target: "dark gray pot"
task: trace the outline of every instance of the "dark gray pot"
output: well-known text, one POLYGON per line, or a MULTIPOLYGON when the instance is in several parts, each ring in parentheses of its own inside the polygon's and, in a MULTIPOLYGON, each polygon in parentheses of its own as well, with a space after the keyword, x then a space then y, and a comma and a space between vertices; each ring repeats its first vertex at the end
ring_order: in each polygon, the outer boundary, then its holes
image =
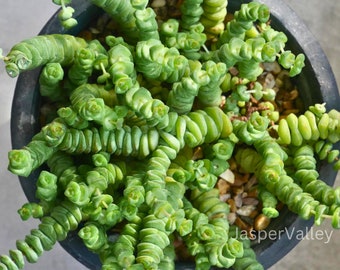
MULTIPOLYGON (((306 107, 313 104, 327 102, 327 109, 334 108, 340 110, 340 100, 338 90, 334 76, 328 61, 317 40, 312 35, 299 17, 282 0, 260 0, 260 2, 267 4, 270 8, 272 16, 272 26, 277 30, 285 32, 289 39, 287 47, 296 54, 302 52, 306 55, 306 66, 301 74, 295 79, 305 103, 306 107)), ((40 99, 37 83, 40 70, 38 69, 21 74, 17 82, 12 106, 11 129, 12 146, 15 150, 27 144, 40 129, 38 118, 40 99)), ((267 269, 274 264, 288 253, 299 241, 295 236, 290 239, 289 234, 283 233, 275 240, 266 239, 253 246, 259 260, 267 269)), ((80 262, 90 269, 102 269, 97 256, 87 250, 78 237, 76 232, 72 232, 68 238, 60 243, 67 252, 80 262)), ((313 224, 313 220, 306 221, 301 219, 286 209, 280 213, 280 217, 272 221, 268 230, 302 231, 307 232, 313 224)), ((100 15, 102 11, 83 0, 73 0, 72 4, 75 8, 79 25, 69 33, 76 35, 83 28, 100 15)), ((39 172, 37 171, 27 178, 19 177, 23 190, 29 201, 35 201, 35 182, 39 172)), ((65 33, 60 26, 56 15, 54 15, 41 30, 40 34, 55 33, 65 33)), ((321 164, 320 169, 320 178, 332 186, 336 178, 336 174, 329 165, 321 164)), ((242 2, 251 2, 249 1, 229 0, 228 9, 236 10, 242 2)), ((194 265, 178 263, 176 269, 186 270, 195 269, 194 265)))

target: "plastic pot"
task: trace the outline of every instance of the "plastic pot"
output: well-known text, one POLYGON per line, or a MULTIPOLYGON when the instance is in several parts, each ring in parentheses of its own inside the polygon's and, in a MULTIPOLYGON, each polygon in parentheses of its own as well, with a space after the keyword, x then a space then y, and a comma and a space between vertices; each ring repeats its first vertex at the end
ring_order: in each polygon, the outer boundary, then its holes
MULTIPOLYGON (((270 7, 272 25, 274 29, 282 31, 287 35, 289 40, 286 46, 296 54, 303 52, 306 57, 306 66, 303 71, 295 80, 304 102, 306 108, 312 104, 326 102, 327 109, 334 108, 340 110, 340 100, 334 76, 328 61, 318 42, 293 10, 280 0, 259 0, 270 7)), ((29 143, 33 135, 40 131, 39 120, 40 97, 37 83, 40 69, 23 73, 19 76, 15 90, 12 106, 11 125, 11 136, 13 149, 18 149, 29 143)), ((274 264, 288 253, 299 241, 297 237, 293 237, 287 232, 302 231, 307 233, 314 220, 303 220, 284 208, 278 218, 273 220, 267 230, 281 231, 280 236, 272 240, 267 238, 259 243, 254 244, 254 249, 260 262, 267 268, 274 264)), ((101 265, 97 256, 87 250, 75 231, 70 233, 67 239, 60 243, 66 251, 81 263, 90 269, 101 269, 101 265)), ((73 0, 72 5, 76 11, 75 16, 79 22, 78 26, 67 33, 75 35, 88 26, 90 22, 99 17, 103 13, 100 9, 83 0, 73 0)), ((35 171, 27 178, 19 177, 22 188, 29 201, 35 201, 35 184, 39 171, 35 171)), ((57 15, 54 15, 41 30, 40 34, 61 33, 66 33, 60 26, 57 15)), ((320 178, 332 186, 335 180, 336 174, 328 164, 320 164, 320 178)), ((228 9, 232 11, 238 9, 241 3, 250 1, 229 0, 228 9)), ((195 269, 194 265, 178 262, 176 269, 184 270, 195 269)))

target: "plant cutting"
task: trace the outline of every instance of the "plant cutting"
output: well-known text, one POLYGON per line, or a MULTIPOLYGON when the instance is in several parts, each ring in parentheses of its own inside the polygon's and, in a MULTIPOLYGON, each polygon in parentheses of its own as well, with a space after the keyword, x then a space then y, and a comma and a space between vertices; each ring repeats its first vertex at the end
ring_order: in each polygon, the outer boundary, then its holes
MULTIPOLYGON (((63 34, 55 34, 36 37, 18 44, 3 58, 8 74, 12 77, 38 67, 44 68, 39 78, 40 94, 56 106, 55 114, 23 149, 14 149, 9 154, 9 168, 13 173, 26 177, 43 165, 48 165, 39 173, 36 192, 37 202, 30 202, 18 211, 24 220, 31 217, 41 218, 41 225, 21 241, 17 241, 17 248, 0 259, 3 269, 23 268, 24 257, 30 262, 36 261, 43 251, 51 249, 56 242, 65 239, 70 231, 78 230, 78 235, 89 250, 99 255, 103 269, 171 269, 175 262, 174 242, 180 238, 195 262, 197 269, 208 269, 212 266, 240 269, 250 265, 261 269, 250 246, 250 241, 238 234, 237 227, 228 220, 230 205, 220 199, 216 183, 221 174, 229 169, 232 157, 244 172, 254 174, 258 182, 259 197, 263 204, 263 213, 268 219, 278 216, 277 201, 281 202, 304 219, 313 218, 317 225, 325 218, 331 219, 334 229, 339 227, 339 192, 318 179, 316 158, 325 159, 338 170, 338 152, 331 149, 338 140, 338 110, 326 110, 325 104, 313 104, 301 115, 289 114, 281 119, 273 104, 276 93, 256 83, 263 70, 263 64, 277 61, 293 77, 298 75, 304 67, 304 54, 296 55, 284 47, 288 37, 270 26, 268 7, 256 2, 245 4, 226 23, 227 1, 218 2, 218 8, 210 1, 182 1, 180 17, 168 18, 163 22, 157 21, 155 9, 150 8, 147 1, 90 1, 110 15, 122 31, 106 36, 102 41, 63 34), (109 238, 114 230, 118 230, 119 237, 109 238), (194 157, 198 150, 202 152, 199 158, 194 157)), ((77 23, 63 1, 55 1, 62 6, 60 17, 64 27, 73 27, 77 23)))

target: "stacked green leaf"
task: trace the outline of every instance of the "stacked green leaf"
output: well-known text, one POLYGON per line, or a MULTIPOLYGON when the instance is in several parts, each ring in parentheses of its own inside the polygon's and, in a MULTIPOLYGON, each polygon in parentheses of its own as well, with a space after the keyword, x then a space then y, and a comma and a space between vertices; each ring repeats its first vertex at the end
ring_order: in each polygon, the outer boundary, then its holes
MULTIPOLYGON (((340 113, 334 110, 327 113, 323 104, 312 106, 303 116, 290 115, 278 122, 279 117, 271 101, 275 100, 275 91, 265 92, 257 81, 263 71, 262 63, 277 61, 294 76, 304 67, 304 57, 284 49, 288 37, 270 27, 268 6, 255 2, 242 5, 232 21, 225 24, 227 1, 205 1, 184 0, 180 8, 182 18, 158 22, 156 11, 152 9, 147 1, 129 1, 91 0, 92 3, 104 9, 118 26, 117 31, 100 42, 67 35, 53 34, 35 37, 15 45, 4 59, 9 76, 15 77, 21 72, 41 66, 40 93, 56 107, 56 118, 43 125, 40 132, 24 147, 9 152, 9 170, 18 175, 27 177, 42 165, 47 165, 47 169, 41 172, 37 182, 37 201, 23 205, 19 212, 23 220, 33 217, 42 219, 40 225, 23 240, 17 241, 17 248, 0 257, 0 269, 21 269, 24 265, 24 257, 30 262, 36 262, 43 251, 51 249, 56 242, 65 239, 69 231, 78 229, 78 234, 90 251, 97 253, 102 263, 102 269, 174 269, 176 257, 174 241, 181 239, 195 262, 197 269, 208 269, 212 266, 240 269, 262 269, 248 240, 240 239, 228 221, 229 205, 220 200, 216 184, 219 175, 229 168, 229 160, 234 157, 242 170, 256 175, 259 183, 259 198, 263 204, 263 213, 271 218, 279 216, 276 206, 279 200, 305 219, 314 216, 317 225, 325 218, 331 218, 333 227, 338 228, 340 207, 339 192, 318 179, 314 156, 335 163, 335 168, 339 169, 338 152, 331 149, 339 139, 340 113), (254 98, 267 109, 244 112, 245 105, 254 98), (195 157, 194 152, 199 146, 204 157, 195 157), (237 75, 230 70, 237 69, 237 75)), ((74 24, 71 9, 64 6, 72 1, 52 1, 62 6, 60 20, 65 28, 74 24)))

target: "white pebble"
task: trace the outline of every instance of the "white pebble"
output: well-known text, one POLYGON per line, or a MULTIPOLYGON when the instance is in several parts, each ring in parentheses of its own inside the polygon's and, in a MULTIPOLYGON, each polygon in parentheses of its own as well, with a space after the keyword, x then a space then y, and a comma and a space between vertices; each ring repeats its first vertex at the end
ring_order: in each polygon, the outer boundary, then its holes
POLYGON ((238 214, 244 216, 249 216, 256 207, 253 205, 244 205, 235 212, 238 214))
POLYGON ((224 180, 230 183, 234 183, 235 181, 235 176, 233 172, 229 169, 227 169, 227 170, 220 174, 219 177, 224 180))

